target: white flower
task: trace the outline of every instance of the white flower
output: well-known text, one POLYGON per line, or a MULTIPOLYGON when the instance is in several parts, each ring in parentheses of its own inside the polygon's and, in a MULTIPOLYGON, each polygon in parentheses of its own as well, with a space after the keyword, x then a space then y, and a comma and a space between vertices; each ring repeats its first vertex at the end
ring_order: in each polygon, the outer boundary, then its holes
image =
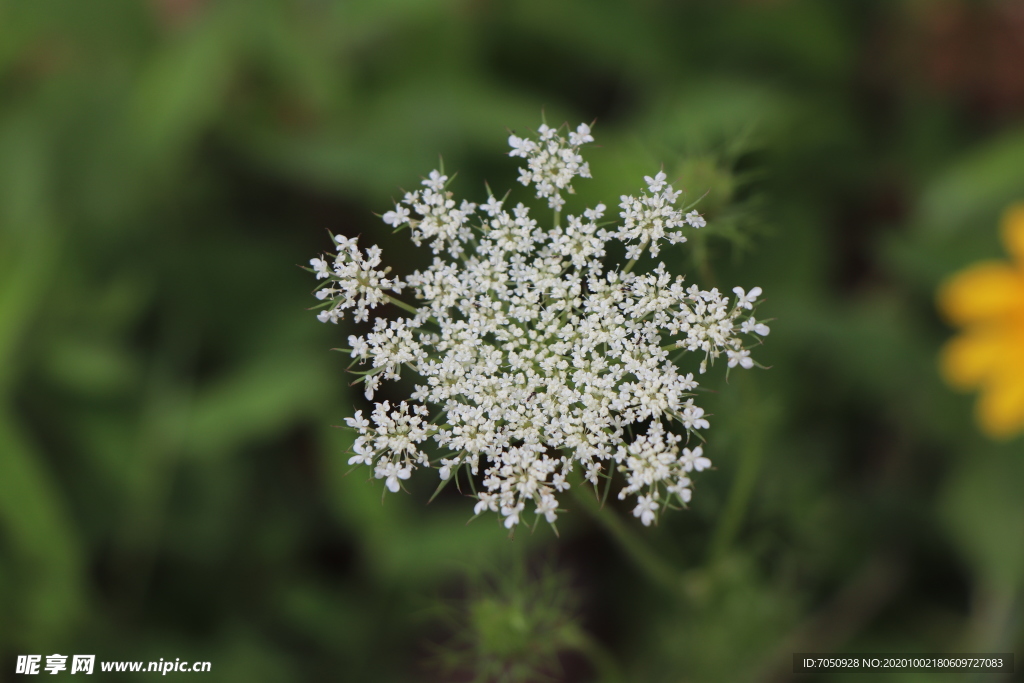
POLYGON ((728 367, 735 367, 737 364, 746 369, 752 368, 754 364, 749 351, 745 349, 735 350, 731 349, 727 351, 728 359, 728 367))
POLYGON ((687 478, 682 478, 678 484, 667 486, 668 493, 678 496, 682 503, 686 504, 690 502, 692 498, 692 490, 688 487, 691 481, 687 478))
POLYGON ((577 146, 594 141, 589 125, 582 123, 578 125, 578 126, 575 132, 570 132, 569 137, 570 145, 577 146))
POLYGON ((655 194, 660 193, 662 189, 666 184, 667 175, 663 172, 658 172, 655 177, 645 176, 644 179, 647 183, 650 191, 655 194))
POLYGON ((732 290, 737 296, 737 305, 748 310, 752 309, 753 305, 761 294, 763 290, 759 287, 755 287, 751 289, 749 293, 745 293, 744 288, 736 286, 732 290))
POLYGON ((348 339, 349 344, 352 346, 351 352, 352 358, 363 359, 369 357, 369 346, 365 338, 352 335, 350 335, 348 339))
POLYGON ((339 311, 332 309, 321 311, 317 316, 318 320, 322 322, 329 322, 337 324, 339 317, 339 311))
POLYGON ((309 263, 314 269, 318 280, 324 278, 330 277, 331 273, 328 263, 324 260, 317 258, 312 258, 309 263))
POLYGON ((711 467, 711 460, 703 456, 703 448, 699 446, 691 450, 684 447, 680 460, 684 470, 688 472, 695 470, 699 472, 711 467))
POLYGON ((372 400, 375 392, 379 386, 380 380, 380 375, 378 374, 368 375, 364 380, 365 390, 365 396, 367 400, 372 400))
POLYGON ((497 511, 496 501, 496 497, 486 492, 482 492, 478 494, 478 501, 474 508, 474 514, 478 515, 485 511, 497 511))
POLYGON ((442 192, 449 177, 441 174, 438 170, 432 170, 427 178, 420 183, 435 192, 442 192))
POLYGON ((354 428, 358 430, 362 433, 370 426, 370 422, 362 417, 362 410, 355 412, 354 416, 345 418, 345 422, 350 428, 354 428))
POLYGON ((508 141, 509 145, 513 148, 511 152, 509 152, 509 156, 515 156, 527 158, 529 154, 537 149, 536 143, 528 139, 518 137, 514 135, 510 135, 508 141))
POLYGON ((444 481, 448 480, 451 476, 452 468, 458 466, 461 462, 461 458, 453 458, 451 459, 443 458, 440 460, 441 466, 439 469, 439 475, 441 480, 444 481))
POLYGON ((503 200, 497 200, 494 196, 489 196, 488 201, 480 205, 480 208, 486 212, 488 216, 493 218, 495 216, 501 211, 503 200))
POLYGON ((659 508, 659 504, 650 496, 643 495, 638 497, 636 506, 633 511, 634 517, 639 517, 644 526, 648 526, 655 521, 656 517, 655 511, 659 508))
POLYGON ((357 454, 348 459, 348 465, 362 464, 371 465, 374 452, 373 448, 368 445, 367 436, 362 435, 355 440, 353 447, 353 452, 357 454))
POLYGON ((395 208, 394 210, 386 212, 382 218, 385 223, 397 228, 408 222, 408 220, 410 213, 407 208, 399 204, 395 208))
POLYGON ((709 223, 699 214, 695 211, 690 211, 686 216, 686 222, 690 224, 693 227, 703 227, 709 223))
POLYGON ((557 517, 557 501, 553 495, 544 493, 536 504, 536 511, 538 515, 543 515, 548 523, 554 523, 557 517))
POLYGON ((592 209, 586 209, 584 212, 584 217, 591 221, 595 221, 602 218, 607 208, 605 204, 600 203, 592 209))
POLYGON ((740 329, 743 334, 755 333, 761 336, 767 336, 771 329, 766 325, 757 321, 752 317, 745 320, 741 325, 740 329))
POLYGON ((535 139, 510 136, 511 156, 526 160, 520 179, 559 214, 546 224, 522 202, 509 207, 489 193, 482 205, 458 200, 445 188, 448 177, 435 170, 381 219, 394 228, 408 225, 413 244, 427 243, 435 254, 432 264, 405 277, 390 277, 378 246, 361 251, 355 238, 335 236, 336 254, 310 261, 319 282, 316 297, 327 305, 316 317, 336 324, 351 309, 353 321, 372 323, 348 338, 352 360, 360 365, 366 398, 372 402, 382 382, 409 378, 414 388, 407 402, 375 402, 368 418, 359 411, 345 423, 357 432, 349 463, 368 466, 395 493, 418 467, 435 467, 443 481, 463 470, 477 490, 474 514, 497 513, 508 530, 519 525, 526 510, 553 524, 558 516, 558 496, 568 490, 573 471, 595 486, 608 476, 619 482, 618 498, 636 497, 635 515, 645 526, 654 522, 664 496, 687 503, 693 495, 689 475, 712 466, 701 447, 680 448, 688 433, 710 429, 704 409, 694 402, 698 381, 676 364, 680 356, 696 353, 701 373, 724 354, 730 367, 752 368, 754 363, 741 335, 767 335, 769 329, 750 315, 761 289, 737 290, 734 305, 716 289, 704 290, 645 257, 658 256, 661 244, 685 242, 684 229, 705 225, 694 211, 684 217, 677 205, 681 193, 668 184, 664 171, 645 178, 648 188, 639 197, 621 196, 618 225, 598 226, 608 208, 602 202, 577 214, 561 213, 576 177, 590 177, 579 147, 594 140, 585 123, 564 137, 557 129, 542 125, 535 139), (606 262, 622 249, 607 249, 613 241, 624 242, 629 268, 606 262), (390 302, 404 310, 370 320, 370 311, 390 302))
POLYGON ((376 478, 385 478, 388 490, 394 493, 399 491, 401 485, 399 480, 406 480, 410 478, 411 472, 411 468, 407 467, 403 467, 395 463, 382 461, 377 467, 375 474, 376 478))
POLYGON ((709 422, 703 417, 704 413, 703 408, 693 405, 692 399, 689 399, 683 409, 681 419, 683 425, 687 430, 708 429, 710 426, 709 422))
POLYGON ((706 220, 696 211, 690 211, 685 217, 686 222, 691 226, 698 229, 706 226, 706 220))
POLYGON ((525 504, 521 502, 511 506, 502 506, 500 512, 505 518, 504 523, 505 529, 511 529, 519 523, 519 516, 525 505, 525 504))

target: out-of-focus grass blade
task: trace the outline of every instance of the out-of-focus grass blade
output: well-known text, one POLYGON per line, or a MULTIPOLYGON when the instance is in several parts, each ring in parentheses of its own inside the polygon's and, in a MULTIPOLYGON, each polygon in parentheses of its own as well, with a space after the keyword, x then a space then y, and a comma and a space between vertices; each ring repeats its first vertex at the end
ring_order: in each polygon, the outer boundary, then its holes
POLYGON ((323 406, 334 392, 329 374, 324 372, 323 363, 313 360, 284 356, 249 362, 244 369, 217 382, 199 393, 192 407, 192 419, 189 426, 188 449, 196 454, 221 455, 246 440, 270 437, 305 414, 320 414, 323 406))
MULTIPOLYGON (((921 199, 920 226, 923 234, 944 240, 959 232, 984 230, 979 221, 990 221, 1010 202, 1024 197, 1024 129, 1018 129, 1004 134, 975 149, 943 172, 931 183, 921 199)), ((995 234, 994 224, 989 231, 995 234)))

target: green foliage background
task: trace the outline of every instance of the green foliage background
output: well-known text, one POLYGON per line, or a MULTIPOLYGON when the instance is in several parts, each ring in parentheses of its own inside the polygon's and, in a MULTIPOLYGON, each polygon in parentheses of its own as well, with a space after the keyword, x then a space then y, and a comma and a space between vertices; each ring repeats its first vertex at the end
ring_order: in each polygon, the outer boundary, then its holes
MULTIPOLYGON (((208 659, 220 681, 459 681, 534 673, 504 662, 540 658, 553 681, 788 681, 794 651, 1024 652, 1024 443, 987 443, 971 423, 971 397, 952 394, 937 379, 935 353, 950 333, 933 310, 933 291, 943 277, 976 259, 1000 256, 996 228, 1001 209, 1024 196, 1024 95, 1000 36, 1024 37, 1015 2, 885 1, 355 0, 0 0, 0 679, 12 678, 16 654, 95 653, 100 660, 208 659), (541 110, 549 123, 595 121, 594 180, 579 187, 585 203, 632 191, 660 165, 702 203, 710 225, 701 238, 664 256, 705 286, 763 286, 774 329, 759 357, 771 370, 714 375, 708 451, 718 469, 700 477, 693 507, 648 530, 617 506, 598 514, 576 501, 559 520, 560 539, 545 528, 510 539, 493 518, 466 524, 472 504, 452 491, 426 506, 434 481, 413 482, 410 495, 381 496, 382 483, 347 471, 342 419, 361 403, 338 353, 348 329, 320 324, 309 311, 313 279, 298 267, 329 246, 327 231, 363 236, 405 273, 426 258, 374 217, 443 158, 463 197, 513 185, 516 165, 505 156, 507 131, 535 129, 541 110)), ((952 680, 889 672, 872 680, 952 680)), ((803 680, 854 680, 835 673, 803 680)))

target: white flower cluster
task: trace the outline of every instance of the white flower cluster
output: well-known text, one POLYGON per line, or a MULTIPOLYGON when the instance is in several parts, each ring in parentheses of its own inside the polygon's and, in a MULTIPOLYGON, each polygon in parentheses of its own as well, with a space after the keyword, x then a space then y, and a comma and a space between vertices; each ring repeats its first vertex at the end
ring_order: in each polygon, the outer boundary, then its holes
POLYGON ((539 142, 528 138, 520 138, 514 135, 509 136, 509 143, 512 148, 510 155, 527 159, 527 167, 520 169, 520 182, 524 185, 534 184, 537 198, 547 198, 549 208, 559 210, 565 203, 560 190, 574 193, 571 183, 574 176, 591 177, 588 163, 584 162, 578 150, 581 145, 593 141, 589 125, 580 123, 575 132, 570 132, 567 140, 545 124, 539 128, 539 142))
POLYGON ((400 292, 404 285, 399 279, 383 277, 390 271, 389 267, 378 270, 381 260, 381 249, 375 245, 366 250, 366 258, 361 254, 357 245, 357 239, 350 239, 343 236, 335 236, 337 251, 331 266, 326 257, 311 259, 310 263, 318 280, 327 278, 327 285, 316 290, 316 297, 321 300, 329 300, 332 305, 318 314, 319 321, 336 323, 344 317, 344 310, 355 307, 356 311, 354 318, 356 322, 367 321, 369 310, 389 300, 385 291, 400 292))
POLYGON ((430 246, 436 255, 446 246, 453 257, 462 253, 463 245, 473 233, 468 225, 470 216, 476 211, 476 205, 465 201, 456 210, 454 200, 451 199, 452 193, 443 191, 448 178, 435 170, 422 183, 425 189, 407 193, 395 209, 384 214, 383 221, 397 229, 407 224, 412 228, 412 241, 419 247, 424 240, 433 240, 430 246), (407 207, 411 207, 417 216, 411 216, 407 207))
POLYGON ((318 277, 327 279, 317 296, 328 299, 319 319, 337 321, 343 309, 356 306, 360 321, 368 308, 389 300, 411 314, 390 320, 377 318, 368 334, 349 337, 353 359, 370 366, 363 374, 366 397, 372 399, 381 379, 396 379, 404 366, 418 378, 409 402, 377 403, 368 421, 360 411, 346 421, 358 434, 349 463, 368 465, 392 492, 420 466, 438 467, 442 481, 465 475, 477 498, 475 512, 497 511, 510 529, 521 522, 528 505, 535 516, 554 522, 559 511, 557 495, 569 488, 574 470, 594 485, 617 472, 626 480, 618 497, 637 496, 634 514, 649 526, 661 508, 690 502, 692 473, 712 466, 701 447, 685 448, 684 443, 710 426, 703 409, 693 402, 698 381, 676 365, 692 351, 700 352, 699 373, 724 353, 730 367, 753 367, 748 344, 769 333, 768 327, 751 316, 761 290, 734 288, 734 300, 715 289, 705 291, 669 274, 662 262, 638 274, 631 270, 645 252, 657 254, 660 241, 683 242, 682 229, 704 226, 703 217, 675 208, 680 193, 666 183, 664 172, 647 179, 649 195, 622 198, 617 229, 599 227, 606 208, 602 203, 560 223, 561 195, 574 176, 589 174, 576 149, 593 138, 585 124, 564 138, 542 125, 539 141, 511 136, 512 155, 527 159, 523 177, 556 210, 553 227, 542 228, 522 203, 508 209, 492 195, 484 204, 456 203, 444 186, 448 179, 436 171, 382 219, 394 228, 412 227, 414 242, 433 239, 433 265, 400 281, 375 270, 380 254, 374 246, 363 259, 353 241, 340 238, 333 272, 321 258, 310 261, 318 277), (605 267, 606 247, 616 240, 625 243, 631 261, 624 269, 605 267), (406 286, 420 305, 416 308, 385 293, 398 292, 406 286))
POLYGON ((695 210, 685 216, 675 205, 681 193, 666 183, 666 173, 660 172, 654 177, 644 176, 651 194, 644 193, 640 198, 624 195, 620 199, 621 216, 624 221, 618 232, 618 238, 624 241, 639 240, 639 244, 630 244, 627 249, 627 258, 636 260, 649 244, 651 256, 658 256, 660 249, 659 240, 666 239, 673 244, 686 242, 686 237, 676 229, 688 224, 695 228, 705 227, 706 222, 695 210))

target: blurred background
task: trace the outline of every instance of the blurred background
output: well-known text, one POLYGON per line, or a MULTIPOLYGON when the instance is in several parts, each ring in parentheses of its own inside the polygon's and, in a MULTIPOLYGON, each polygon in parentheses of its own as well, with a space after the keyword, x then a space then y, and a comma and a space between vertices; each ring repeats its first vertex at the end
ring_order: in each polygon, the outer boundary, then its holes
MULTIPOLYGON (((792 652, 1024 652, 1024 442, 985 440, 972 418, 973 397, 946 389, 937 373, 937 351, 952 334, 934 308, 936 286, 979 258, 1001 258, 998 217, 1024 190, 1024 2, 994 0, 564 0, 374 0, 0 0, 0 680, 12 680, 16 654, 93 653, 101 660, 207 660, 217 681, 783 681, 792 678, 792 652), (773 332, 756 356, 771 370, 709 374, 704 405, 714 415, 706 449, 717 468, 700 476, 693 505, 647 529, 616 504, 601 514, 569 499, 556 536, 544 525, 511 539, 493 516, 467 523, 473 504, 452 490, 427 505, 436 483, 428 473, 382 502, 383 483, 348 471, 343 418, 366 404, 337 352, 354 328, 320 324, 309 310, 314 279, 299 267, 330 246, 328 232, 362 236, 404 274, 429 260, 376 218, 442 160, 459 196, 478 201, 515 184, 505 138, 537 128, 542 111, 548 123, 594 121, 593 181, 579 181, 580 207, 636 190, 659 167, 701 202, 709 226, 688 244, 662 256, 703 286, 763 286, 773 332)), ((963 680, 951 675, 887 673, 871 680, 963 680)), ((857 674, 803 675, 805 681, 860 680, 857 674)))

